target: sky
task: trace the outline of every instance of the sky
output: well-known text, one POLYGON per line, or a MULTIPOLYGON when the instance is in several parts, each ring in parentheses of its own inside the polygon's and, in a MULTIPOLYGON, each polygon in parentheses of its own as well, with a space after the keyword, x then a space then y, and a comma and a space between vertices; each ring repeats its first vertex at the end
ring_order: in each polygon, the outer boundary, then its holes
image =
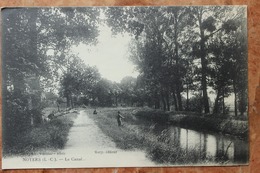
POLYGON ((130 35, 126 34, 120 34, 113 37, 110 28, 106 25, 99 26, 100 31, 100 35, 98 37, 98 44, 94 46, 89 46, 81 43, 78 47, 74 46, 72 49, 73 53, 78 54, 78 56, 84 60, 86 64, 97 67, 102 77, 116 82, 120 82, 122 78, 126 76, 130 76, 137 77, 138 73, 135 69, 135 65, 128 59, 129 55, 128 47, 130 43, 131 39, 130 35))

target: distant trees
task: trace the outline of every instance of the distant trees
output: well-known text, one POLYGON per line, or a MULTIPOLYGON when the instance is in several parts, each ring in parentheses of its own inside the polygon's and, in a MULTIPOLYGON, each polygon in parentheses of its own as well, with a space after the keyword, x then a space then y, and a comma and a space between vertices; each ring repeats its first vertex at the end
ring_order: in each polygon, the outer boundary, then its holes
POLYGON ((120 83, 121 93, 120 91, 119 97, 121 101, 122 102, 128 105, 133 106, 133 103, 134 105, 136 94, 135 96, 136 79, 132 77, 128 76, 124 78, 123 78, 120 83))
POLYGON ((117 106, 118 102, 118 98, 119 90, 120 90, 117 85, 117 84, 113 82, 106 79, 102 79, 98 82, 93 94, 93 98, 92 105, 97 106, 108 106, 106 107, 113 106, 117 106))
POLYGON ((66 71, 62 74, 60 83, 61 85, 60 92, 60 96, 65 97, 67 102, 67 107, 73 107, 75 106, 74 99, 76 99, 80 96, 89 97, 86 99, 90 99, 97 85, 101 78, 97 68, 88 66, 79 58, 75 56, 71 56, 69 66, 68 66, 66 71))

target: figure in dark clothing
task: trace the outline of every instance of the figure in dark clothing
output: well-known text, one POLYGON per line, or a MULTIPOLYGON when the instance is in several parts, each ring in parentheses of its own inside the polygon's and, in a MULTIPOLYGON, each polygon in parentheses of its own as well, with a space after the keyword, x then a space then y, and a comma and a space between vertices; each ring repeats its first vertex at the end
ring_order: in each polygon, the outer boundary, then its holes
POLYGON ((97 114, 96 108, 93 113, 93 114, 97 114))
POLYGON ((120 119, 124 118, 121 114, 119 110, 118 113, 117 118, 118 126, 121 126, 122 124, 122 120, 120 119))

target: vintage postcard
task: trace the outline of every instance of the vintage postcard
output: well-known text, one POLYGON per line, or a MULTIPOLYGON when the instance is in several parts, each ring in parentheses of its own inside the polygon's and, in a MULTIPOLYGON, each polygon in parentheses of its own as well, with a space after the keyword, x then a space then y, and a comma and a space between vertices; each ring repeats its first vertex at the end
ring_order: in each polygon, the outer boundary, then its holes
POLYGON ((2 22, 2 82, 3 150, 2 169, 116 167, 210 166, 242 165, 248 164, 249 156, 248 131, 247 46, 247 6, 159 6, 157 7, 61 7, 39 8, 5 8, 1 10, 2 22))

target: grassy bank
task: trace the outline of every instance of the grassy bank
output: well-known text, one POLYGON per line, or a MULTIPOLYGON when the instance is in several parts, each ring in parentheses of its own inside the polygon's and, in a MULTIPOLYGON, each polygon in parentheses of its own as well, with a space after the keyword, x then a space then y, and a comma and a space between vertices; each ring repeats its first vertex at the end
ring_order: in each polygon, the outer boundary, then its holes
POLYGON ((224 134, 228 134, 240 137, 241 138, 245 138, 245 140, 248 136, 248 121, 242 120, 238 120, 211 116, 203 116, 195 115, 187 113, 169 113, 169 121, 173 124, 183 127, 196 130, 203 131, 219 132, 224 134))
MULTIPOLYGON (((101 130, 114 141, 118 148, 126 150, 144 150, 149 158, 157 163, 166 164, 172 163, 177 164, 186 164, 193 163, 197 164, 204 163, 204 164, 209 163, 214 160, 212 158, 205 158, 205 155, 192 148, 189 148, 189 152, 186 151, 177 146, 169 145, 169 140, 165 135, 164 131, 161 131, 156 134, 152 131, 154 127, 155 123, 152 121, 147 121, 145 117, 139 117, 138 113, 132 108, 101 108, 97 110, 99 114, 93 115, 93 110, 87 110, 89 115, 93 118, 101 130), (116 117, 118 109, 125 118, 123 120, 123 126, 118 128, 116 117)), ((155 113, 154 116, 158 116, 155 113)))
POLYGON ((58 149, 63 148, 67 140, 68 133, 73 124, 73 120, 76 116, 78 114, 74 113, 70 113, 62 116, 57 117, 50 121, 42 124, 27 131, 18 136, 16 139, 15 145, 11 147, 7 146, 4 146, 3 155, 3 156, 14 155, 22 155, 27 154, 25 155, 30 155, 34 153, 38 150, 51 149, 58 149))

